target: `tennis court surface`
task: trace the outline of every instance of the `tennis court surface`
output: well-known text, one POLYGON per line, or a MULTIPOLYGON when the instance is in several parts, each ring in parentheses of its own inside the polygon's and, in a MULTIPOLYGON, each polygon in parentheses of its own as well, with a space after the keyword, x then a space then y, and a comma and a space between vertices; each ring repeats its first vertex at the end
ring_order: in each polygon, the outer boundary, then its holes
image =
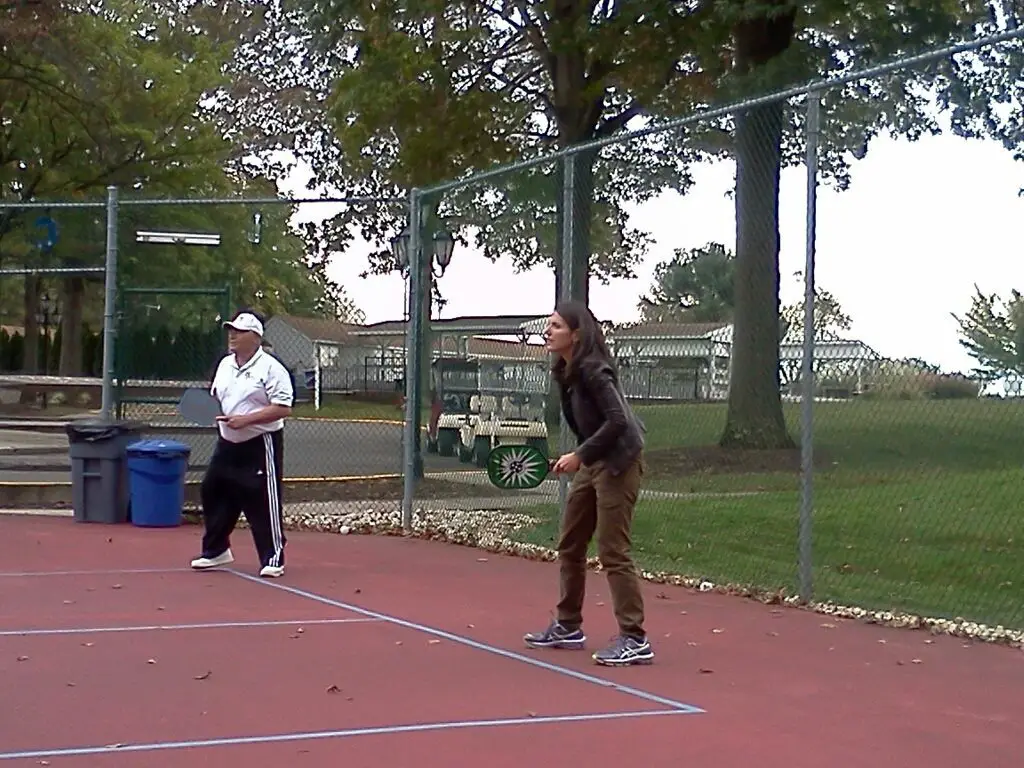
MULTIPOLYGON (((619 669, 596 668, 586 652, 527 650, 520 636, 546 623, 557 586, 557 567, 419 539, 289 533, 288 570, 282 580, 259 580, 247 529, 235 534, 232 570, 198 573, 187 570, 201 535, 195 526, 161 530, 76 524, 65 518, 0 515, 0 678, 3 682, 0 765, 183 767, 208 758, 223 766, 521 766, 529 764, 741 767, 746 766, 1019 766, 1024 750, 1024 652, 946 637, 879 628, 713 594, 647 584, 649 630, 658 655, 654 666, 619 669)), ((603 575, 592 574, 586 611, 589 647, 596 648, 615 632, 603 575)))

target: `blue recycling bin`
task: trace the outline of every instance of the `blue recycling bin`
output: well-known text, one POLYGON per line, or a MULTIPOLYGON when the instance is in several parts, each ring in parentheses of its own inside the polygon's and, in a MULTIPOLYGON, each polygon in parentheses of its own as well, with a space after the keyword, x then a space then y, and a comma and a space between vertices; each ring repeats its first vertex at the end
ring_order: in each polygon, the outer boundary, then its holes
POLYGON ((191 449, 190 445, 170 440, 155 439, 135 442, 126 447, 126 460, 129 480, 130 516, 132 524, 142 527, 173 527, 181 524, 184 505, 185 481, 191 449))

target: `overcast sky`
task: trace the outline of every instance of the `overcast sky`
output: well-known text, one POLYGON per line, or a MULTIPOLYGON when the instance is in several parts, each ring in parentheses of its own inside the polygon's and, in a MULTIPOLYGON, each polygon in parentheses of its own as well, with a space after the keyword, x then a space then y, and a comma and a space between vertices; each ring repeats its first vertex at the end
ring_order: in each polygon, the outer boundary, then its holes
MULTIPOLYGON (((1017 193, 1024 184, 1024 167, 996 143, 942 136, 911 142, 881 138, 872 142, 868 156, 854 166, 851 189, 841 193, 822 186, 818 200, 817 285, 833 293, 854 322, 847 336, 861 340, 886 357, 920 357, 949 371, 971 369, 971 362, 958 343, 957 325, 951 314, 968 310, 975 283, 984 291, 1007 296, 1012 288, 1024 289, 1024 262, 1021 258, 1021 224, 1024 220, 1024 198, 1017 193)), ((649 289, 654 266, 680 247, 693 248, 714 240, 735 248, 734 206, 726 194, 733 186, 734 164, 722 163, 697 169, 697 184, 684 198, 672 192, 631 211, 632 223, 652 234, 655 244, 637 269, 638 279, 591 285, 591 306, 600 318, 618 322, 638 319, 637 300, 649 289)), ((545 267, 517 274, 506 260, 492 263, 476 253, 459 248, 439 285, 448 303, 440 316, 516 314, 546 314, 551 311, 554 293, 554 274, 545 267)), ((357 243, 345 255, 335 258, 329 273, 364 310, 368 322, 402 318, 404 282, 399 274, 359 278, 367 268, 368 244, 357 243)), ((805 169, 795 168, 784 172, 780 199, 782 302, 800 301, 803 280, 794 276, 804 264, 805 169)), ((300 220, 328 216, 328 205, 314 205, 299 212, 300 220)), ((284 190, 301 196, 301 173, 284 190)))

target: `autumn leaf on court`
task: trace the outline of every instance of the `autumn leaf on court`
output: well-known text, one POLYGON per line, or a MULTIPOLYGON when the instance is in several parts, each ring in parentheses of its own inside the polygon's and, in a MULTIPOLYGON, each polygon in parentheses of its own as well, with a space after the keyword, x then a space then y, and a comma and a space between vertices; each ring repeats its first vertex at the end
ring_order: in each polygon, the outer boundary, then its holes
POLYGON ((325 690, 329 694, 334 694, 341 693, 342 689, 337 686, 332 684, 325 690))
POLYGON ((711 674, 714 672, 712 669, 706 668, 700 668, 699 671, 700 674, 711 674))
POLYGON ((208 679, 212 673, 212 669, 202 674, 193 677, 194 680, 200 681, 208 679))

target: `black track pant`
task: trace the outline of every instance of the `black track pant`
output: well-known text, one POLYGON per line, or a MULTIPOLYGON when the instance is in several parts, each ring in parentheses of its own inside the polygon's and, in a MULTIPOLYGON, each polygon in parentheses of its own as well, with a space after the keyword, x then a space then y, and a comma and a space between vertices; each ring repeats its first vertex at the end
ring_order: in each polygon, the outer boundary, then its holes
POLYGON ((201 556, 216 557, 229 548, 230 538, 242 512, 246 516, 262 566, 283 566, 285 539, 283 531, 281 492, 283 473, 283 429, 238 444, 219 439, 201 486, 201 496, 205 525, 201 556))

